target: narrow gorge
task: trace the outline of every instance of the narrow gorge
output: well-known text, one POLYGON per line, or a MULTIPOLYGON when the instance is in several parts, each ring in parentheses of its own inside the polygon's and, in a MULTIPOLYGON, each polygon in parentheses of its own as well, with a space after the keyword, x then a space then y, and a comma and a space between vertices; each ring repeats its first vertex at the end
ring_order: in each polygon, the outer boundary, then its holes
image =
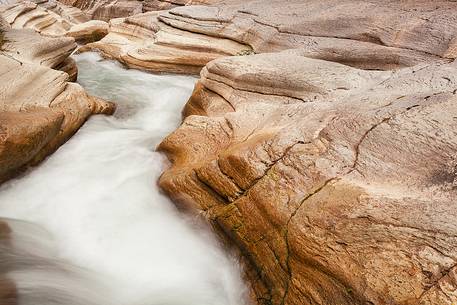
POLYGON ((194 305, 416 305, 451 305, 457 303, 457 53, 457 1, 307 0, 213 0, 209 1, 115 0, 0 0, 0 211, 0 305, 194 305))

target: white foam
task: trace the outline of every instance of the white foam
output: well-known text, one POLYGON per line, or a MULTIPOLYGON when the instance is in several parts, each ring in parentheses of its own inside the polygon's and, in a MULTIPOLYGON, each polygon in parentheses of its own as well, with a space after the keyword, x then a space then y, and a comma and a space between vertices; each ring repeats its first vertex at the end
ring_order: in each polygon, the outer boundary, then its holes
POLYGON ((80 72, 79 81, 90 93, 117 102, 119 106, 115 117, 93 116, 78 133, 47 160, 23 177, 5 184, 0 190, 0 216, 29 221, 41 226, 50 232, 55 239, 58 257, 94 272, 102 278, 109 289, 113 303, 128 304, 199 305, 244 305, 245 290, 236 261, 221 249, 209 231, 195 228, 178 213, 171 202, 160 193, 156 183, 165 163, 164 157, 153 150, 162 138, 177 127, 181 118, 180 111, 190 94, 196 79, 182 76, 154 75, 132 70, 126 70, 114 63, 101 60, 96 54, 85 54, 76 56, 80 72))

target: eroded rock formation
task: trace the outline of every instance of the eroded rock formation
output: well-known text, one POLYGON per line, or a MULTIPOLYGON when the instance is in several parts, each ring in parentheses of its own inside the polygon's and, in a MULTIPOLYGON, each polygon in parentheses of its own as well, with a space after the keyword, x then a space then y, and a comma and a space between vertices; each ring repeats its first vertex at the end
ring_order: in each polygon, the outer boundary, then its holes
POLYGON ((241 44, 232 40, 198 34, 172 27, 160 21, 162 12, 150 12, 129 17, 110 20, 109 34, 100 41, 86 45, 81 51, 95 50, 101 52, 103 56, 116 59, 129 67, 154 72, 167 72, 191 74, 198 74, 203 67, 210 61, 220 57, 233 55, 252 50, 247 45, 241 44))
POLYGON ((88 21, 88 18, 79 10, 75 8, 56 4, 55 2, 46 2, 39 4, 28 1, 14 1, 13 3, 5 5, 1 5, 0 10, 0 15, 10 24, 13 29, 20 29, 25 28, 32 29, 43 35, 55 37, 60 36, 64 36, 66 32, 70 29, 73 24, 88 21))
POLYGON ((262 285, 255 285, 260 304, 451 304, 457 301, 456 255, 457 229, 455 224, 457 191, 457 66, 454 62, 457 24, 457 3, 449 1, 253 1, 216 7, 183 7, 159 14, 158 20, 171 27, 219 38, 229 39, 252 48, 258 55, 227 57, 213 60, 201 71, 201 78, 184 110, 184 122, 180 128, 163 141, 159 148, 168 155, 173 165, 161 178, 160 184, 181 206, 202 211, 236 243, 254 267, 262 285))
POLYGON ((77 83, 68 83, 70 76, 66 73, 52 68, 66 68, 71 70, 74 65, 68 57, 76 47, 74 39, 65 37, 59 38, 49 38, 41 36, 36 31, 25 29, 11 29, 6 21, 0 19, 0 171, 0 182, 8 178, 26 165, 37 163, 65 142, 85 121, 89 116, 95 113, 112 113, 115 108, 112 104, 90 96, 77 83))
POLYGON ((444 61, 455 58, 455 30, 452 24, 455 3, 443 1, 438 5, 423 0, 418 6, 409 2, 359 1, 247 1, 229 1, 217 5, 180 7, 167 11, 146 13, 110 21, 109 35, 102 40, 82 50, 97 50, 107 57, 116 59, 131 67, 158 72, 196 73, 208 62, 221 56, 271 52, 299 48, 307 57, 337 62, 362 69, 377 70, 390 70, 413 66, 422 63, 444 61))
POLYGON ((368 72, 287 52, 217 60, 207 66, 185 110, 186 118, 182 126, 159 146, 172 160, 174 166, 161 177, 161 186, 173 197, 184 204, 195 204, 230 235, 254 264, 270 291, 272 304, 417 304, 446 304, 446 300, 456 300, 453 270, 455 264, 456 228, 453 220, 457 211, 453 203, 456 198, 456 131, 457 118, 455 64, 434 64, 392 72, 368 72))
MULTIPOLYGON (((94 18, 124 17, 110 20, 108 36, 98 42, 89 44, 81 50, 99 50, 104 56, 116 59, 130 67, 156 72, 201 73, 201 78, 184 110, 184 121, 181 127, 164 140, 159 149, 166 153, 173 164, 160 178, 160 185, 180 206, 201 211, 238 246, 252 268, 252 282, 259 304, 287 305, 316 304, 336 305, 351 304, 452 304, 457 302, 457 255, 454 250, 457 245, 456 207, 457 191, 457 62, 457 3, 453 1, 361 1, 351 0, 225 1, 216 5, 179 7, 161 13, 154 10, 188 3, 171 3, 160 1, 77 1, 65 2, 80 8, 94 18)), ((20 142, 13 154, 7 144, 4 156, 25 156, 11 160, 5 157, 4 168, 14 168, 41 157, 74 131, 83 119, 65 112, 69 102, 84 93, 75 85, 66 83, 62 73, 36 65, 33 59, 38 57, 50 67, 72 70, 62 55, 42 58, 32 52, 20 53, 11 52, 3 60, 11 73, 39 70, 30 74, 45 84, 52 78, 57 85, 46 91, 53 95, 32 99, 25 91, 8 93, 9 100, 18 95, 20 101, 5 109, 2 127, 14 124, 10 139, 29 137, 39 145, 31 147, 20 142), (38 125, 32 134, 27 121, 38 125)), ((93 100, 86 96, 82 104, 94 111, 93 100)))
MULTIPOLYGON (((39 33, 43 36, 56 37, 68 36, 74 38, 79 42, 91 42, 96 41, 102 38, 107 34, 108 26, 107 22, 89 20, 88 16, 80 10, 74 7, 64 5, 58 2, 52 1, 38 1, 38 4, 30 1, 21 0, 0 6, 0 16, 10 24, 13 29, 31 29, 39 33)), ((17 36, 14 33, 13 37, 17 36)))
POLYGON ((208 4, 221 2, 221 0, 60 0, 61 3, 77 7, 84 11, 93 19, 108 21, 114 18, 126 17, 145 12, 154 11, 167 10, 176 7, 187 5, 208 4))

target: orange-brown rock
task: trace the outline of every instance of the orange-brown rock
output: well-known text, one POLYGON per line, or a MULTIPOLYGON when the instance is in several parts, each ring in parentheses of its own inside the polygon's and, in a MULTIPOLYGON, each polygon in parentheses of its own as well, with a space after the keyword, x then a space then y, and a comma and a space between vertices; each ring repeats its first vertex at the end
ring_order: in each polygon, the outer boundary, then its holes
POLYGON ((60 0, 61 3, 79 8, 84 11, 93 19, 108 21, 115 18, 126 17, 145 12, 153 11, 166 10, 180 6, 202 4, 211 4, 221 2, 221 0, 120 0, 96 0, 98 1, 90 0, 60 0))
MULTIPOLYGON (((30 29, 39 33, 43 36, 58 37, 65 36, 72 37, 77 41, 81 43, 93 42, 101 39, 108 33, 108 25, 106 22, 89 20, 87 15, 77 8, 64 5, 54 1, 43 1, 36 3, 24 0, 18 0, 8 4, 0 5, 0 15, 10 24, 13 29, 30 29)), ((11 33, 14 40, 21 33, 11 33)))
POLYGON ((186 108, 187 116, 182 126, 161 144, 160 149, 167 153, 174 165, 161 177, 160 184, 174 199, 202 210, 234 240, 254 265, 271 294, 258 297, 269 299, 274 304, 448 304, 457 300, 454 270, 457 258, 453 250, 457 245, 456 228, 453 219, 457 212, 453 203, 457 197, 456 178, 457 120, 456 65, 436 63, 392 72, 370 72, 287 52, 215 60, 208 65, 186 108))
POLYGON ((58 38, 43 37, 32 30, 24 29, 12 29, 4 22, 0 22, 0 47, 1 51, 0 56, 0 181, 4 181, 26 166, 40 161, 66 141, 85 121, 91 115, 97 113, 111 114, 115 109, 112 104, 90 96, 77 84, 69 82, 69 74, 51 68, 66 69, 70 74, 75 64, 68 56, 76 47, 73 39, 64 37, 58 38))
POLYGON ((4 278, 0 277, 0 301, 2 305, 16 305, 17 303, 17 291, 16 286, 13 281, 7 278, 4 278))
POLYGON ((239 247, 256 271, 266 290, 256 286, 259 303, 279 305, 318 304, 334 305, 377 304, 452 304, 457 302, 456 252, 457 228, 455 224, 457 192, 457 63, 453 62, 457 27, 457 3, 449 1, 253 1, 214 7, 182 7, 158 15, 159 21, 171 27, 213 37, 226 38, 251 47, 258 55, 226 57, 212 61, 201 71, 201 78, 185 108, 183 125, 162 142, 159 149, 167 154, 173 165, 160 179, 160 185, 181 206, 203 211, 210 221, 224 231, 239 247))
POLYGON ((342 1, 243 1, 235 0, 206 6, 198 5, 177 7, 169 11, 143 13, 126 18, 114 19, 110 21, 109 34, 104 39, 81 50, 99 50, 105 57, 114 58, 130 67, 157 72, 196 73, 208 62, 221 56, 273 52, 291 49, 301 49, 307 57, 337 62, 363 69, 378 70, 392 70, 428 62, 447 61, 454 58, 455 31, 452 21, 454 17, 455 2, 441 1, 439 6, 423 0, 419 6, 409 2, 359 1, 348 0, 342 1))
POLYGON ((76 41, 84 43, 93 42, 100 40, 108 34, 108 27, 109 29, 108 23, 98 20, 92 20, 81 24, 75 25, 67 32, 66 36, 75 38, 76 41))
MULTIPOLYGON (((202 69, 201 78, 184 110, 185 119, 181 127, 164 140, 159 148, 172 160, 172 167, 160 178, 160 185, 181 206, 200 210, 238 246, 253 269, 258 303, 277 305, 323 304, 330 305, 403 304, 452 304, 457 302, 456 208, 457 190, 457 63, 452 61, 456 58, 457 26, 457 1, 365 1, 349 0, 225 1, 217 5, 176 7, 166 12, 148 12, 128 17, 132 14, 151 10, 139 1, 76 1, 72 3, 97 18, 125 17, 110 21, 109 34, 101 41, 85 46, 84 50, 98 50, 130 67, 157 72, 197 73, 202 69)), ((58 102, 67 121, 56 116, 41 123, 50 131, 56 123, 72 127, 79 117, 68 117, 63 110, 78 90, 74 87, 58 102)), ((43 110, 31 107, 27 116, 43 110)))
POLYGON ((236 54, 250 49, 249 47, 231 40, 203 35, 180 30, 169 26, 158 20, 159 12, 150 12, 130 17, 110 20, 109 35, 99 41, 82 47, 80 51, 96 50, 106 57, 113 58, 130 67, 153 72, 167 72, 191 74, 198 74, 204 65, 210 61, 220 57, 236 54))
POLYGON ((306 51, 308 57, 338 62, 365 69, 389 69, 415 65, 421 62, 428 62, 438 57, 455 58, 455 28, 454 24, 456 3, 449 1, 358 1, 351 0, 337 1, 300 1, 296 0, 276 1, 237 1, 221 6, 200 6, 180 7, 161 14, 159 18, 161 22, 180 29, 212 36, 228 38, 250 46, 257 53, 280 51, 285 49, 300 48, 306 51))
MULTIPOLYGON (((7 277, 7 273, 8 269, 5 265, 4 258, 0 264, 0 304, 5 305, 17 305, 17 289, 15 284, 12 280, 7 277)), ((6 255, 7 248, 11 246, 11 235, 12 231, 8 223, 0 219, 0 256, 6 258, 2 255, 6 255)))
POLYGON ((13 3, 5 5, 0 5, 0 16, 4 18, 9 23, 13 29, 21 29, 25 28, 35 30, 43 35, 52 37, 63 36, 71 27, 73 23, 69 20, 64 18, 53 11, 33 2, 27 1, 14 1, 13 3))

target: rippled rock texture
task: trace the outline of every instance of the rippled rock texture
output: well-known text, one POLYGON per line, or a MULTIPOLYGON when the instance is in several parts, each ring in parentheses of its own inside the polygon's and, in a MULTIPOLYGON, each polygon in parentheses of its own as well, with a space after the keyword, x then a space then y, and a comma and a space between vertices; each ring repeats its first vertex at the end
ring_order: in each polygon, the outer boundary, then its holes
POLYGON ((93 19, 108 21, 114 18, 126 17, 145 12, 153 11, 166 10, 176 7, 187 5, 210 4, 221 2, 221 0, 60 0, 61 3, 79 8, 84 11, 93 19))
MULTIPOLYGON (((255 269, 258 281, 253 281, 260 304, 452 304, 457 302, 457 279, 456 274, 457 218, 457 64, 452 61, 456 58, 457 2, 446 1, 327 1, 255 1, 204 7, 198 6, 183 7, 156 14, 159 22, 173 29, 204 35, 208 39, 227 39, 254 52, 263 54, 219 58, 208 63, 201 72, 201 78, 184 110, 184 121, 181 127, 164 140, 160 147, 172 161, 172 167, 163 174, 159 184, 183 207, 200 210, 236 243, 255 269)), ((182 39, 172 44, 193 50, 194 45, 182 39)))
MULTIPOLYGON (((457 226, 455 222, 457 215, 457 62, 457 1, 379 1, 332 0, 242 1, 233 0, 206 6, 183 6, 160 12, 154 10, 188 3, 167 3, 159 1, 76 1, 67 3, 80 8, 94 18, 110 20, 108 35, 100 41, 86 45, 82 50, 99 50, 104 56, 116 59, 128 66, 154 72, 201 73, 201 78, 185 108, 183 125, 163 141, 159 148, 169 156, 173 166, 160 178, 160 185, 181 207, 200 210, 239 247, 252 268, 252 282, 259 304, 289 305, 314 304, 338 305, 351 304, 452 304, 457 302, 457 226)), ((26 156, 39 155, 61 132, 66 115, 46 107, 17 113, 18 105, 13 112, 4 122, 18 122, 14 115, 24 115, 22 122, 35 122, 40 125, 30 137, 40 143, 40 153, 25 145, 19 149, 26 156), (43 111, 37 120, 24 117, 36 115, 35 111, 43 111)), ((57 86, 40 92, 55 92, 42 100, 53 105, 69 86, 57 71, 42 73, 36 79, 53 79, 57 86)), ((14 73, 29 66, 10 59, 37 55, 10 53, 4 60, 14 73)), ((31 99, 23 91, 7 95, 20 97, 19 105, 36 105, 36 95, 31 99)), ((20 135, 31 125, 24 123, 11 130, 20 135)), ((35 156, 4 164, 23 164, 35 156)), ((55 63, 54 56, 42 61, 55 63)), ((39 88, 35 79, 30 88, 39 88)))
POLYGON ((45 0, 36 2, 18 0, 20 1, 12 1, 8 4, 0 5, 0 15, 10 24, 13 29, 31 29, 39 33, 43 36, 54 37, 59 37, 66 36, 75 38, 76 41, 83 43, 91 42, 99 40, 107 34, 108 30, 108 24, 103 21, 94 21, 90 20, 87 14, 74 7, 64 5, 58 2, 45 0))
POLYGON ((36 163, 40 161, 66 141, 84 122, 91 115, 97 113, 112 113, 115 108, 112 104, 90 96, 78 84, 69 82, 70 78, 69 74, 56 70, 68 66, 73 67, 72 60, 68 57, 76 47, 74 39, 65 37, 57 38, 44 37, 32 30, 26 29, 12 29, 5 20, 0 19, 0 181, 5 180, 27 165, 36 163))
POLYGON ((99 42, 89 45, 85 50, 99 50, 107 57, 114 58, 131 67, 157 72, 198 73, 206 63, 222 56, 272 52, 299 48, 307 57, 337 62, 362 69, 379 70, 392 70, 455 57, 454 27, 453 23, 455 3, 442 1, 438 4, 422 1, 418 6, 417 2, 353 1, 251 1, 245 2, 229 1, 215 5, 178 7, 168 11, 144 13, 124 18, 110 20, 109 35, 99 42))
POLYGON ((12 1, 8 4, 0 5, 0 15, 10 24, 13 29, 21 29, 23 28, 32 29, 43 35, 53 37, 64 36, 69 29, 75 24, 90 21, 83 12, 76 8, 62 5, 55 2, 49 2, 45 1, 38 4, 30 1, 12 1))
POLYGON ((103 56, 116 59, 129 67, 154 72, 166 72, 190 74, 198 74, 207 63, 217 58, 233 55, 252 50, 249 46, 227 39, 194 33, 168 25, 160 20, 163 13, 159 12, 149 12, 129 17, 110 20, 109 34, 100 41, 93 43, 81 48, 81 51, 95 50, 101 52, 103 56))

